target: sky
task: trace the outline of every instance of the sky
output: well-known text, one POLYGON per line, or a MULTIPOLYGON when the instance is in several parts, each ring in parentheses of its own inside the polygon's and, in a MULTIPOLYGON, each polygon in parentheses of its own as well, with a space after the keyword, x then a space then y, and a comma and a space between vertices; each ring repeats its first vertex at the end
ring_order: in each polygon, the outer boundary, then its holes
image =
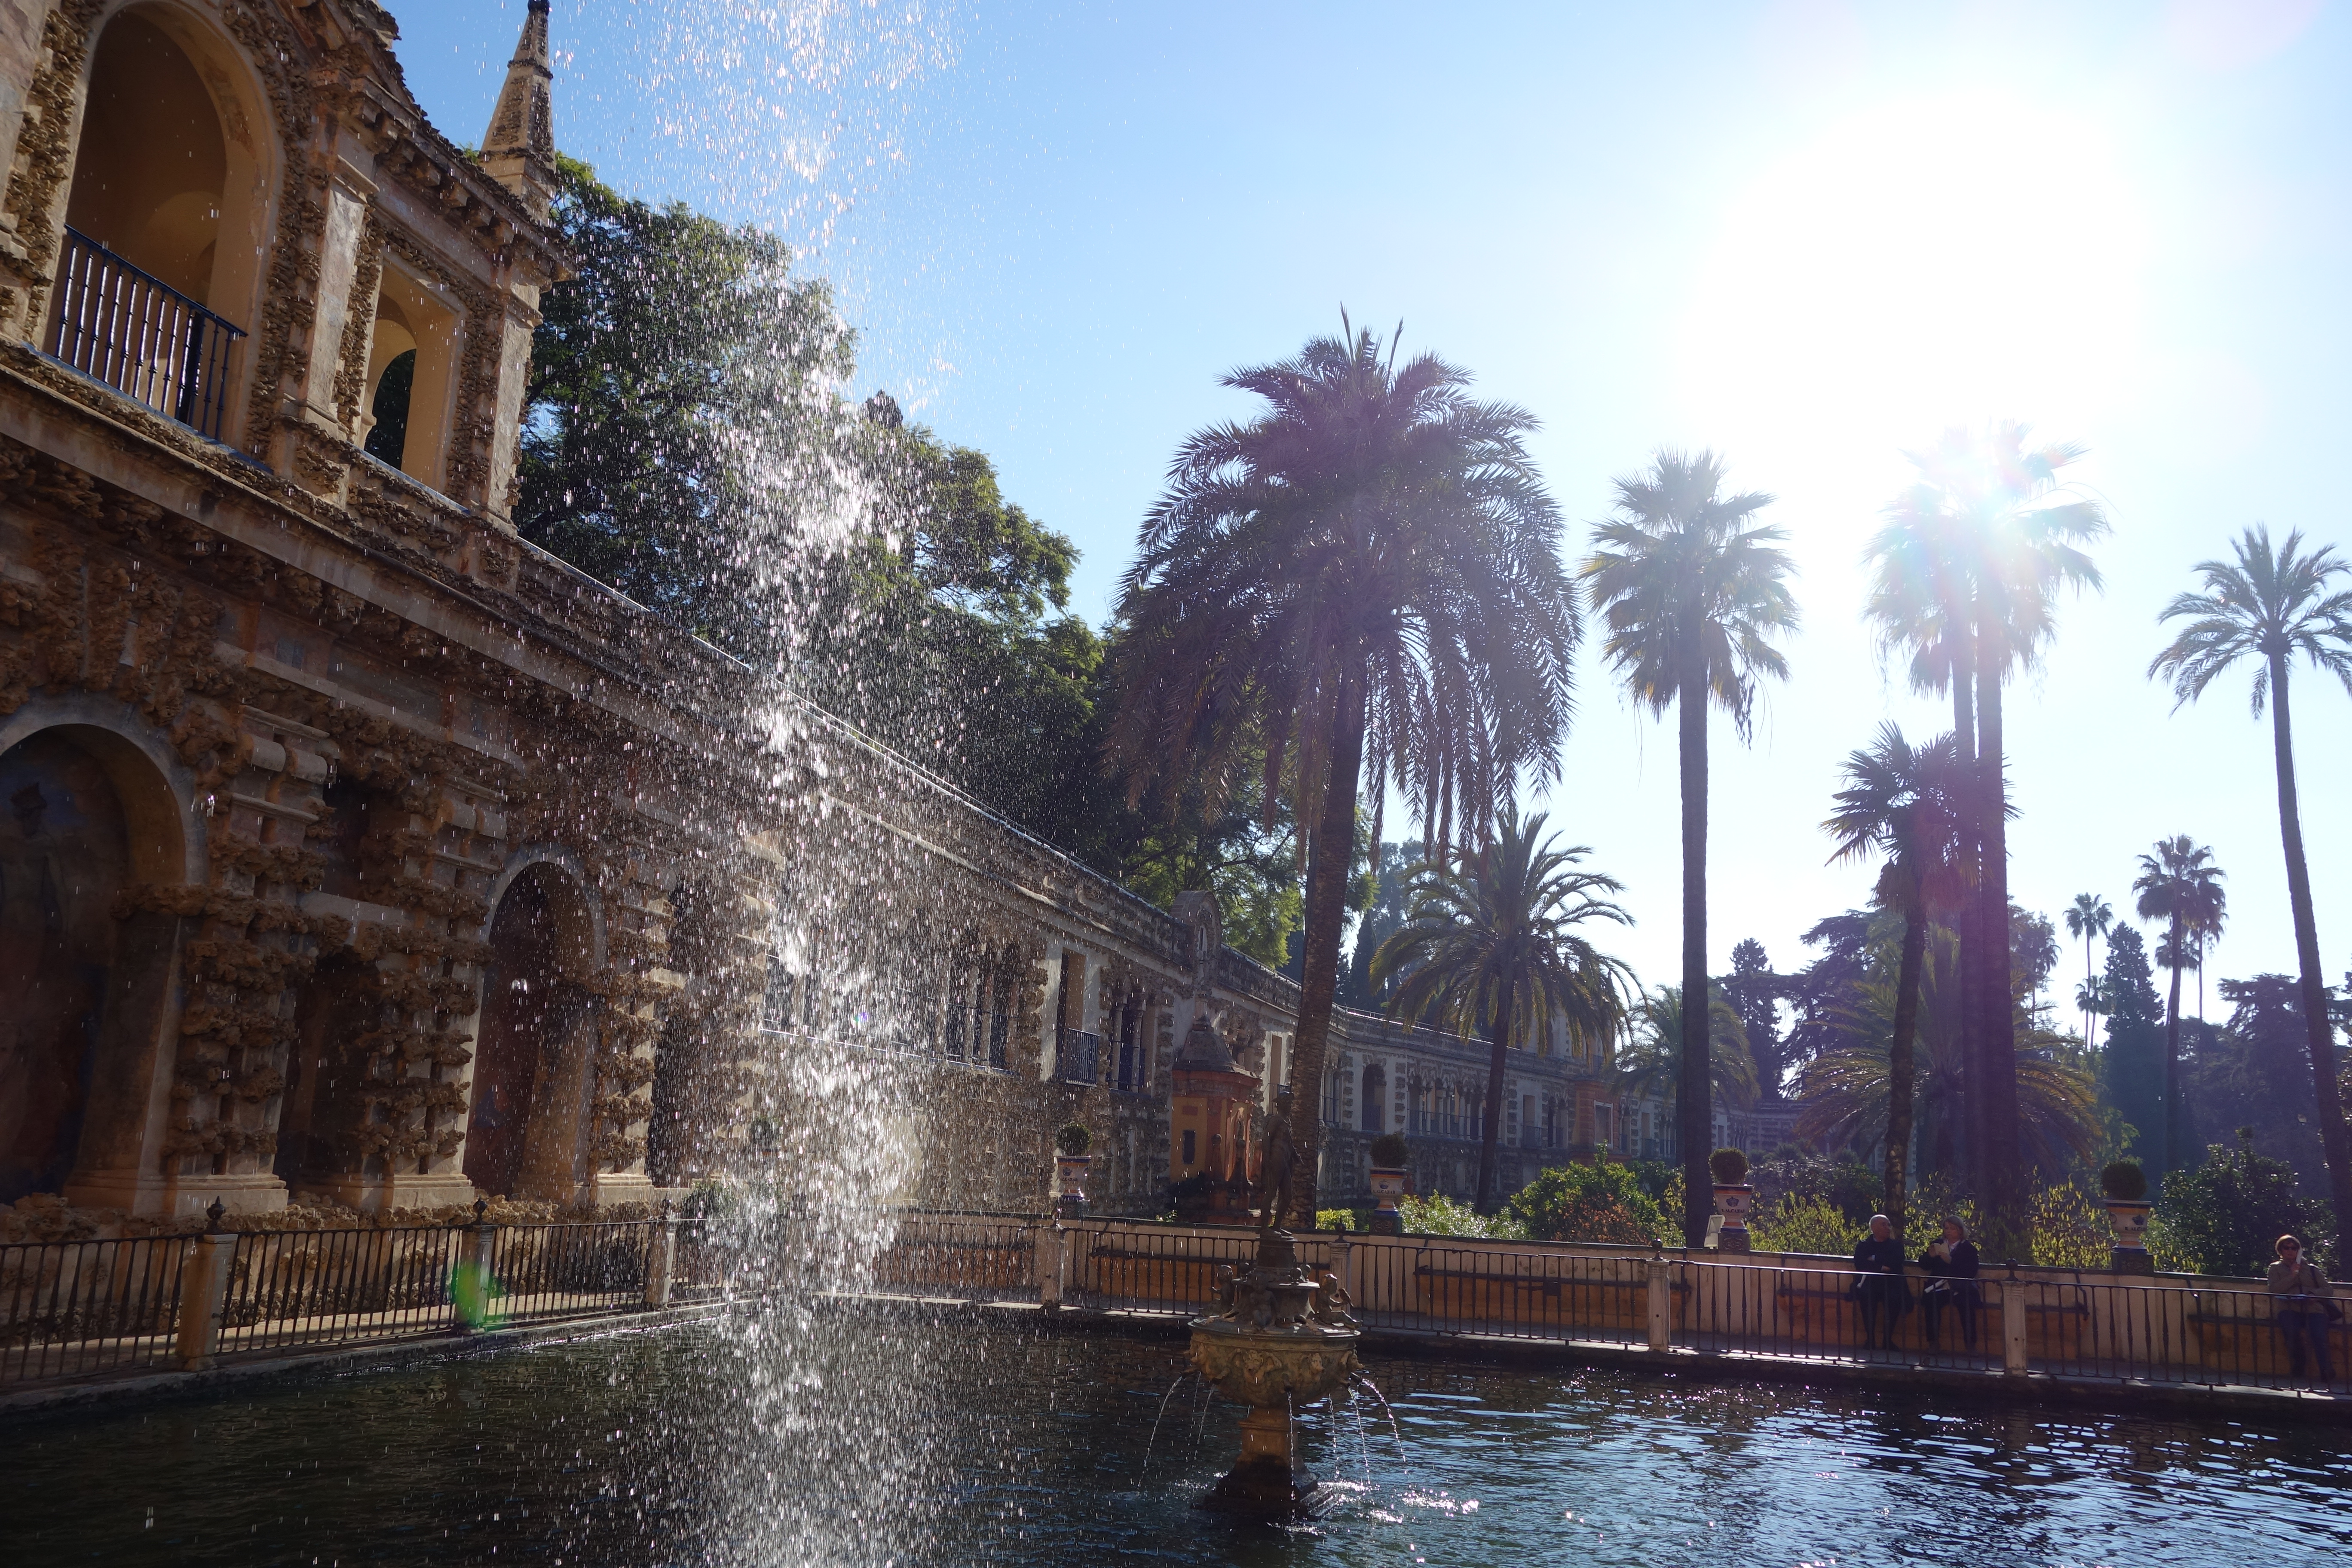
MULTIPOLYGON (((2210 978, 2294 968, 2269 731, 2235 675, 2185 709, 2146 677, 2163 605, 2252 522, 2352 552, 2338 464, 2352 353, 2352 17, 2315 0, 2111 5, 1777 3, 1586 6, 772 5, 557 3, 557 140, 623 189, 772 227, 827 278, 860 338, 860 393, 879 385, 946 438, 990 453, 1010 496, 1081 547, 1075 609, 1100 622, 1176 444, 1202 425, 1251 412, 1218 378, 1357 320, 1467 367, 1480 395, 1523 405, 1573 554, 1611 505, 1611 483, 1664 447, 1714 447, 1789 533, 1805 620, 1746 746, 1719 716, 1711 730, 1710 961, 1753 935, 1784 971, 1804 962, 1803 931, 1868 897, 1872 868, 1825 865, 1824 816, 1844 758, 1890 719, 1921 740, 1949 727, 1949 703, 1912 694, 1861 623, 1862 545, 1920 448, 1948 426, 2012 417, 2088 450, 2070 472, 2114 525, 2095 552, 2105 590, 2063 605, 2056 644, 2008 694, 2013 898, 2053 917, 2087 890, 2128 917, 2137 857, 2178 832, 2210 845, 2229 876, 2230 917, 2210 978)), ((1626 889, 1635 925, 1612 942, 1653 984, 1676 976, 1681 931, 1675 731, 1629 703, 1599 657, 1588 637, 1573 728, 1539 805, 1626 889)), ((2305 668, 2292 687, 2303 812, 2326 972, 2352 971, 2352 697, 2305 668)), ((395 3, 411 88, 453 138, 478 141, 522 16, 522 0, 395 3)))

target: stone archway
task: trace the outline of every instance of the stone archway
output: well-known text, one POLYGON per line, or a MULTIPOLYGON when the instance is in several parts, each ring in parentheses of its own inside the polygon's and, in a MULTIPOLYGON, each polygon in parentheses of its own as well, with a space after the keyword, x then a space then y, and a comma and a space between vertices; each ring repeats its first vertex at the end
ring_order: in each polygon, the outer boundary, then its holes
POLYGON ((583 984, 595 969, 599 935, 582 878, 555 857, 525 857, 501 881, 489 930, 490 955, 477 1027, 464 1174, 482 1194, 564 1202, 575 1201, 593 1177, 589 1140, 598 998, 583 984))
POLYGON ((157 1157, 169 1117, 179 919, 120 905, 131 887, 191 881, 190 836, 171 780, 145 748, 100 722, 92 699, 32 702, 0 727, 0 1204, 34 1193, 58 1193, 81 1205, 149 1210, 168 1202, 157 1157))

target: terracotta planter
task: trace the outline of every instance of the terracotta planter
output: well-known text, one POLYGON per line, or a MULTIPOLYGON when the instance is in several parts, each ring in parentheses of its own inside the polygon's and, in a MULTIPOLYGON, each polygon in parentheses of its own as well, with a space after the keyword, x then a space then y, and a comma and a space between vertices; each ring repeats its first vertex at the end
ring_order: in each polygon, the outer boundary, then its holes
POLYGON ((1754 1188, 1748 1184, 1729 1184, 1718 1183, 1713 1186, 1717 1205, 1723 1217, 1717 1238, 1717 1251, 1746 1254, 1750 1248, 1746 1219, 1751 1206, 1754 1188))
POLYGON ((1404 1169, 1375 1166, 1370 1170, 1370 1185, 1376 1201, 1376 1210, 1372 1219, 1373 1231, 1380 1234, 1401 1234, 1401 1219, 1398 1209, 1398 1198, 1404 1194, 1408 1172, 1404 1169))
POLYGON ((1057 1192, 1055 1207, 1056 1215, 1065 1217, 1076 1217, 1083 1214, 1087 1201, 1085 1185, 1094 1156, 1057 1154, 1055 1160, 1057 1192))

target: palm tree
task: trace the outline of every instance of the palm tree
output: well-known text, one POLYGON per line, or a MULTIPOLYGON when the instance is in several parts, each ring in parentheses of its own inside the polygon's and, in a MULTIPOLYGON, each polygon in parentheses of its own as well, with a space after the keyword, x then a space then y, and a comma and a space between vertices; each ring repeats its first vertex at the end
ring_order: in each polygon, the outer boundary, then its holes
POLYGON ((1882 906, 1901 911, 1904 927, 1889 1047, 1889 1089, 1885 1132, 1885 1209, 1899 1237, 1903 1231, 1913 1119, 1914 1050, 1931 892, 1939 903, 1955 904, 1961 885, 1958 820, 1967 781, 1959 767, 1956 738, 1948 735, 1915 751, 1894 723, 1886 723, 1870 750, 1853 752, 1843 768, 1849 786, 1835 796, 1838 810, 1822 825, 1836 843, 1832 862, 1878 853, 1886 858, 1875 894, 1882 906))
MULTIPOLYGON (((2087 892, 2077 894, 2063 916, 2070 937, 2079 937, 2085 942, 2086 986, 2095 989, 2096 975, 2093 966, 2092 943, 2095 939, 2104 938, 2113 922, 2112 907, 2100 896, 2087 892)), ((2086 1006, 2084 1010, 2086 1046, 2092 1044, 2094 1011, 2086 1006)))
POLYGON ((1973 1156, 1990 1211, 2005 1224, 2021 1223, 2024 1168, 2019 1143, 2016 1029, 2008 959, 2007 799, 2001 686, 2012 670, 2033 664, 2055 630, 2054 595, 2060 587, 2100 586, 2098 570, 2077 546, 2106 532, 2105 514, 2096 501, 2064 496, 2060 473, 2084 455, 2077 445, 2033 442, 2027 426, 2004 421, 1981 433, 1949 430, 1932 452, 1910 454, 1919 479, 1887 510, 1885 525, 1865 549, 1876 570, 1867 612, 1879 622, 1886 646, 1910 648, 1915 686, 1953 692, 1959 753, 1976 775, 1962 855, 1975 861, 1973 910, 1962 916, 1963 1053, 1977 1064, 1969 1107, 1973 1156))
MULTIPOLYGON (((1666 984, 1644 994, 1633 1013, 1633 1037, 1614 1064, 1611 1091, 1620 1099, 1655 1098, 1669 1108, 1681 1104, 1686 1038, 1682 987, 1666 984)), ((1735 1108, 1744 1110, 1755 1102, 1759 1089, 1745 1025, 1719 984, 1711 984, 1706 1025, 1710 1095, 1735 1108)), ((1712 1110, 1701 1144, 1712 1144, 1712 1110)), ((1678 1129, 1686 1149, 1688 1135, 1678 1129)))
POLYGON ((2164 1088, 2166 1169, 2178 1169, 2185 1155, 2189 1140, 2184 1109, 2179 1100, 2179 1046, 2182 970, 2186 965, 2189 932, 2206 923, 2219 924, 2226 896, 2220 885, 2226 876, 2213 862, 2210 847, 2196 846, 2186 834, 2157 842, 2154 853, 2139 857, 2140 871, 2133 884, 2139 918, 2168 922, 2168 932, 2157 956, 2170 972, 2164 1088))
MULTIPOLYGON (((1107 760, 1126 773, 1132 801, 1161 776, 1188 780, 1213 800, 1234 788, 1238 770, 1258 762, 1265 802, 1288 801, 1307 841, 1303 969, 1294 1075, 1303 1084, 1322 1082, 1363 774, 1370 767, 1374 843, 1389 778, 1425 816, 1428 844, 1482 835, 1517 779, 1551 780, 1571 710, 1572 658, 1580 633, 1573 584, 1559 564, 1559 517, 1523 446, 1533 418, 1517 406, 1471 400, 1466 373, 1430 354, 1403 364, 1343 319, 1343 337, 1311 341, 1294 360, 1231 373, 1223 384, 1263 399, 1260 417, 1199 430, 1181 447, 1123 583, 1118 614, 1129 627, 1112 672, 1120 692, 1107 742, 1107 760)), ((1319 1126, 1311 1117, 1299 1131, 1299 1211, 1312 1215, 1319 1126)))
POLYGON ((2291 531, 2275 551, 2265 528, 2257 524, 2232 543, 2234 563, 2209 560, 2197 565, 2205 591, 2179 595, 2161 612, 2159 622, 2186 621, 2170 644, 2151 661, 2147 674, 2170 679, 2179 706, 2199 698, 2218 676, 2250 657, 2258 661, 2252 684, 2252 710, 2258 717, 2271 706, 2278 808, 2298 957, 2300 989, 2315 1083, 2315 1101, 2336 1215, 2352 1215, 2352 1142, 2334 1062, 2333 1033, 2299 818, 2289 704, 2289 668, 2298 654, 2352 690, 2352 590, 2331 586, 2348 568, 2327 546, 2305 553, 2299 531, 2291 531))
MULTIPOLYGON (((1759 676, 1786 679, 1787 663, 1769 639, 1796 626, 1800 617, 1787 584, 1794 564, 1779 544, 1784 531, 1750 521, 1774 498, 1758 491, 1724 495, 1725 461, 1714 453, 1659 452, 1650 472, 1616 481, 1616 516, 1594 527, 1594 547, 1580 573, 1609 627, 1604 650, 1636 698, 1659 713, 1676 706, 1679 725, 1683 859, 1683 993, 1704 995, 1709 987, 1706 942, 1707 710, 1710 700, 1727 710, 1743 742, 1748 738, 1759 676)), ((1712 1124, 1704 1022, 1695 1014, 1685 1018, 1678 1100, 1685 1185, 1685 1245, 1702 1246, 1712 1202, 1706 1163, 1712 1124)))
MULTIPOLYGON (((1881 942, 1874 974, 1829 1018, 1828 1042, 1805 1070, 1798 1136, 1833 1147, 1876 1138, 1888 1121, 1900 1080, 1893 1069, 1892 1043, 1898 984, 1885 974, 1888 941, 1881 942)), ((1931 931, 1922 971, 1917 1043, 1911 1086, 1924 1164, 1928 1171, 1949 1170, 1958 1152, 1955 1133, 1964 1114, 1964 1067, 1957 1026, 1959 1008, 1957 939, 1940 926, 1931 931)), ((2063 1058, 2061 1037, 2025 1024, 2016 1030, 2016 1070, 2020 1089, 2020 1133, 2022 1154, 2047 1170, 2093 1156, 2102 1135, 2095 1087, 2088 1072, 2063 1058)))
POLYGON ((1389 1010, 1408 1021, 1429 1017, 1467 1037, 1484 1026, 1491 1041, 1475 1202, 1479 1213, 1491 1213, 1508 1045, 1548 1041, 1557 1021, 1571 1039, 1594 1047, 1613 1039, 1622 1021, 1633 974, 1618 959, 1599 952, 1576 928, 1591 920, 1632 923, 1630 915, 1605 896, 1622 891, 1616 879, 1578 868, 1589 847, 1561 848, 1542 835, 1547 817, 1540 813, 1521 823, 1515 805, 1506 805, 1490 845, 1423 866, 1414 876, 1406 916, 1372 957, 1375 983, 1396 979, 1389 1010))

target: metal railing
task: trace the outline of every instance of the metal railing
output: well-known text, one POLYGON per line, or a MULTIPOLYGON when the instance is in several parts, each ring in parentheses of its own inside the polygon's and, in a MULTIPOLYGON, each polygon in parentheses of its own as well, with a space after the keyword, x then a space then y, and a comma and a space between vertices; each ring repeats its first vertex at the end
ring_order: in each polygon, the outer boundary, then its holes
MULTIPOLYGON (((1355 1316, 1370 1327, 1513 1338, 1639 1344, 1646 1339, 1649 1289, 1645 1265, 1641 1259, 1567 1252, 1538 1252, 1449 1244, 1438 1239, 1409 1238, 1405 1244, 1351 1247, 1355 1316)), ((1688 1296, 1686 1289, 1675 1298, 1678 1309, 1688 1296)))
POLYGON ((528 1321, 602 1312, 642 1303, 647 1274, 648 1250, 662 1222, 642 1221, 497 1226, 490 1252, 490 1276, 500 1294, 491 1305, 496 1317, 505 1321, 528 1321))
POLYGON ((1057 1077, 1061 1082, 1092 1087, 1099 1081, 1100 1038, 1099 1034, 1063 1027, 1057 1034, 1057 1077))
POLYGON ((226 406, 228 354, 245 331, 97 242, 68 226, 55 283, 56 307, 47 351, 53 357, 208 437, 218 440, 226 406))
POLYGON ((2029 1354, 2036 1369, 2069 1376, 2144 1381, 2189 1381, 2214 1386, 2323 1388, 2336 1394, 2352 1393, 2352 1324, 2330 1315, 2330 1300, 2238 1289, 2032 1281, 2020 1283, 2031 1312, 2029 1354))
MULTIPOLYGON (((1197 1313, 1216 1299, 1217 1272, 1222 1267, 1245 1272, 1256 1254, 1257 1234, 1250 1229, 1185 1230, 1156 1226, 1081 1223, 1065 1227, 1069 1249, 1064 1291, 1090 1306, 1135 1310, 1197 1313)), ((1301 1236, 1295 1245, 1301 1261, 1326 1267, 1328 1249, 1323 1237, 1301 1236)))
POLYGON ((1947 1289, 1930 1291, 1925 1277, 1867 1276, 1847 1269, 1677 1261, 1672 1265, 1676 1287, 1690 1292, 1687 1310, 1672 1327, 1673 1344, 1715 1353, 1812 1361, 1885 1361, 1905 1365, 1974 1370, 2003 1366, 2003 1283, 1991 1279, 1951 1281, 1947 1289))
POLYGON ((1036 1290, 1035 1241, 1040 1221, 1021 1216, 910 1213, 900 1215, 893 1236, 873 1261, 870 1273, 871 1288, 883 1293, 950 1294, 959 1299, 982 1300, 1034 1296, 1036 1290))
POLYGON ((176 1364, 178 1321, 183 1274, 191 1242, 184 1237, 20 1244, 0 1247, 0 1384, 125 1372, 176 1364))
POLYGON ((450 1288, 454 1269, 463 1256, 467 1232, 455 1228, 257 1232, 236 1237, 216 1342, 218 1353, 232 1354, 257 1349, 347 1343, 450 1330, 457 1322, 450 1288))

